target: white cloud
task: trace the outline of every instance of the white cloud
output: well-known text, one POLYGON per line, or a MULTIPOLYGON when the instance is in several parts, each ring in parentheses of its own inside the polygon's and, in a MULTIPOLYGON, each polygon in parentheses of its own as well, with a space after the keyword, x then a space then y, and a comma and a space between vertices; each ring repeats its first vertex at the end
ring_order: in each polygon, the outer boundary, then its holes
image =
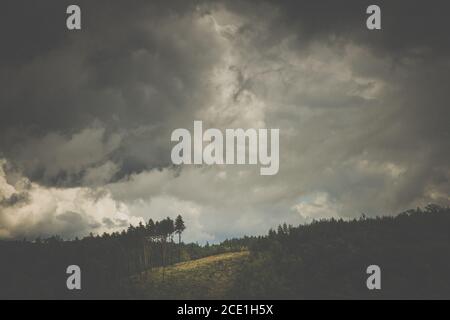
POLYGON ((27 237, 58 235, 71 238, 86 235, 90 232, 99 233, 118 231, 131 224, 135 225, 143 219, 132 216, 127 206, 122 202, 114 200, 109 192, 102 188, 93 189, 85 187, 65 188, 44 187, 34 183, 23 183, 23 178, 18 180, 14 185, 9 182, 4 167, 6 163, 3 159, 0 168, 0 201, 19 195, 27 195, 20 201, 0 204, 0 237, 4 238, 27 237), (107 218, 115 224, 113 225, 104 223, 107 218))
POLYGON ((343 207, 330 198, 328 194, 323 192, 319 192, 313 194, 301 197, 300 201, 292 207, 299 215, 307 221, 311 222, 312 220, 316 220, 334 218, 339 218, 343 207))

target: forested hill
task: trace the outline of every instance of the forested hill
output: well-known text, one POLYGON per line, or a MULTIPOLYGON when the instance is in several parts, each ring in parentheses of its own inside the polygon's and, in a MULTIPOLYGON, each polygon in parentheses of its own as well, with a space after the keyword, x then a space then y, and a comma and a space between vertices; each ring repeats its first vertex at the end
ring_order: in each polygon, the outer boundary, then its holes
POLYGON ((395 216, 372 218, 363 217, 350 221, 330 219, 296 227, 283 225, 263 236, 228 240, 216 245, 185 244, 180 240, 184 225, 176 224, 170 218, 157 222, 150 221, 145 225, 131 226, 122 233, 106 234, 102 236, 90 236, 80 240, 64 241, 57 237, 35 241, 0 241, 0 254, 2 261, 0 268, 0 298, 135 298, 156 299, 160 298, 177 299, 181 298, 278 299, 331 298, 343 299, 380 298, 450 298, 450 209, 431 205, 423 209, 410 210, 395 216), (82 269, 82 290, 69 291, 66 286, 66 266, 77 263, 82 269), (381 290, 369 290, 365 283, 369 276, 366 271, 369 265, 379 266, 381 273, 381 290))
POLYGON ((253 256, 240 272, 232 295, 237 298, 272 298, 276 299, 331 298, 335 299, 362 298, 450 298, 450 209, 429 204, 425 209, 410 210, 396 216, 371 219, 363 218, 351 221, 334 220, 320 221, 298 227, 280 226, 277 231, 270 231, 268 236, 253 241, 250 247, 253 256), (366 272, 369 265, 378 265, 381 270, 381 290, 367 290, 366 281, 369 276, 366 272))
POLYGON ((54 236, 44 239, 12 241, 0 241, 0 298, 42 298, 46 299, 61 298, 67 299, 76 298, 133 298, 133 291, 129 283, 133 275, 184 261, 194 260, 204 257, 227 252, 234 252, 242 250, 248 240, 243 239, 226 241, 219 245, 210 245, 202 246, 196 243, 190 243, 186 244, 182 242, 182 234, 185 228, 183 218, 179 215, 175 221, 168 217, 160 221, 149 220, 145 225, 141 223, 135 227, 131 225, 125 230, 111 234, 95 235, 91 234, 83 239, 64 240, 58 236, 54 236), (68 290, 66 281, 69 276, 66 271, 71 264, 80 267, 82 275, 82 290, 68 290))

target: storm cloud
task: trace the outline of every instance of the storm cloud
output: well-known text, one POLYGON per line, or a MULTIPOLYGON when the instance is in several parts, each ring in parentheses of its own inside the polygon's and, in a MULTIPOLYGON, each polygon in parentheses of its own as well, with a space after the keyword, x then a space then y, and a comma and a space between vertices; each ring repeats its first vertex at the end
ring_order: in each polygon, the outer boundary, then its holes
POLYGON ((216 241, 233 236, 262 233, 282 222, 296 224, 327 217, 351 218, 361 215, 391 214, 431 202, 444 205, 450 204, 450 113, 449 102, 450 64, 446 1, 377 1, 382 11, 382 30, 370 31, 365 27, 366 9, 372 1, 114 1, 77 1, 82 11, 82 31, 69 31, 65 27, 67 1, 8 1, 2 5, 0 24, 2 47, 0 53, 0 156, 3 160, 0 178, 0 236, 9 238, 59 233, 66 237, 117 230, 131 223, 181 214, 186 217, 186 241, 216 241), (202 120, 207 128, 280 128, 280 172, 274 176, 260 176, 257 169, 250 166, 191 166, 173 167, 170 160, 170 133, 177 128, 192 128, 193 120, 202 120))

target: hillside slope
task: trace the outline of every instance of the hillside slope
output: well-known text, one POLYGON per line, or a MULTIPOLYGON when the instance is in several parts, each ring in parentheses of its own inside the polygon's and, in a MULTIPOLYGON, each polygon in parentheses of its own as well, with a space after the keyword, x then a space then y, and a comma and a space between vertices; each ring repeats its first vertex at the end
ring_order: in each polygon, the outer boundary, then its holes
POLYGON ((434 205, 429 205, 424 209, 409 210, 398 215, 373 218, 364 218, 347 221, 335 219, 315 222, 297 227, 282 226, 276 231, 271 231, 268 236, 257 239, 249 248, 252 253, 249 260, 241 270, 235 283, 237 286, 231 290, 235 299, 422 299, 450 299, 450 208, 444 208, 434 205), (367 283, 369 276, 368 267, 376 264, 380 269, 381 290, 369 290, 367 283))
POLYGON ((160 268, 150 270, 132 278, 132 281, 135 292, 140 298, 149 299, 162 299, 166 298, 175 299, 218 299, 227 298, 229 289, 234 285, 234 281, 242 266, 248 259, 249 251, 241 251, 221 254, 181 263, 169 266, 164 269, 160 268))

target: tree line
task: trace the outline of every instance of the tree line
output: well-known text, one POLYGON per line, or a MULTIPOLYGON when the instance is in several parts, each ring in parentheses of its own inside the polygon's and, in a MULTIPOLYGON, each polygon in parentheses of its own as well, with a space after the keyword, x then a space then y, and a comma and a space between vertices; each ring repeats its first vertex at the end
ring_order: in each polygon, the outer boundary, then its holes
POLYGON ((220 253, 240 250, 245 247, 248 242, 249 238, 227 240, 219 244, 203 245, 196 243, 184 243, 181 239, 186 226, 182 216, 178 215, 174 220, 170 217, 157 221, 151 219, 145 223, 140 223, 135 226, 131 225, 120 232, 106 233, 99 235, 90 234, 82 239, 66 240, 56 235, 44 239, 38 238, 34 240, 0 240, 0 298, 128 298, 135 297, 136 293, 131 282, 131 276, 152 272, 156 268, 162 267, 164 273, 165 266, 183 261, 200 258, 220 253), (82 291, 68 291, 66 285, 66 267, 73 264, 77 265, 81 268, 82 276, 82 291))
POLYGON ((126 296, 127 282, 130 276, 152 268, 159 267, 189 259, 197 254, 195 246, 182 244, 182 235, 186 227, 181 214, 174 221, 169 217, 159 221, 150 220, 145 224, 141 222, 136 226, 131 225, 121 232, 105 233, 101 236, 90 234, 85 238, 66 241, 57 235, 44 239, 13 241, 0 241, 0 254, 2 261, 0 265, 0 297, 9 298, 13 297, 24 298, 81 297, 79 298, 126 296), (65 280, 67 276, 65 272, 67 267, 73 264, 80 266, 82 271, 84 288, 78 292, 68 292, 65 280), (173 242, 176 235, 178 239, 178 243, 173 242))
MULTIPOLYGON (((131 298, 139 295, 139 291, 133 287, 131 279, 162 267, 163 273, 166 265, 230 251, 250 250, 250 255, 242 265, 226 297, 234 299, 275 299, 336 298, 340 299, 365 298, 450 298, 450 208, 430 205, 422 209, 409 210, 398 215, 369 218, 363 216, 352 220, 334 219, 315 221, 309 224, 296 226, 284 224, 270 230, 266 236, 246 236, 216 244, 182 243, 182 236, 186 227, 181 215, 174 220, 170 218, 130 226, 121 232, 106 233, 100 236, 91 234, 85 238, 66 241, 57 236, 31 241, 0 241, 0 298, 131 298), (82 291, 68 291, 66 287, 66 267, 73 264, 79 265, 82 271, 82 291), (380 266, 382 271, 382 291, 369 291, 366 286, 366 267, 374 264, 380 266)), ((197 287, 193 278, 192 291, 197 287)))

